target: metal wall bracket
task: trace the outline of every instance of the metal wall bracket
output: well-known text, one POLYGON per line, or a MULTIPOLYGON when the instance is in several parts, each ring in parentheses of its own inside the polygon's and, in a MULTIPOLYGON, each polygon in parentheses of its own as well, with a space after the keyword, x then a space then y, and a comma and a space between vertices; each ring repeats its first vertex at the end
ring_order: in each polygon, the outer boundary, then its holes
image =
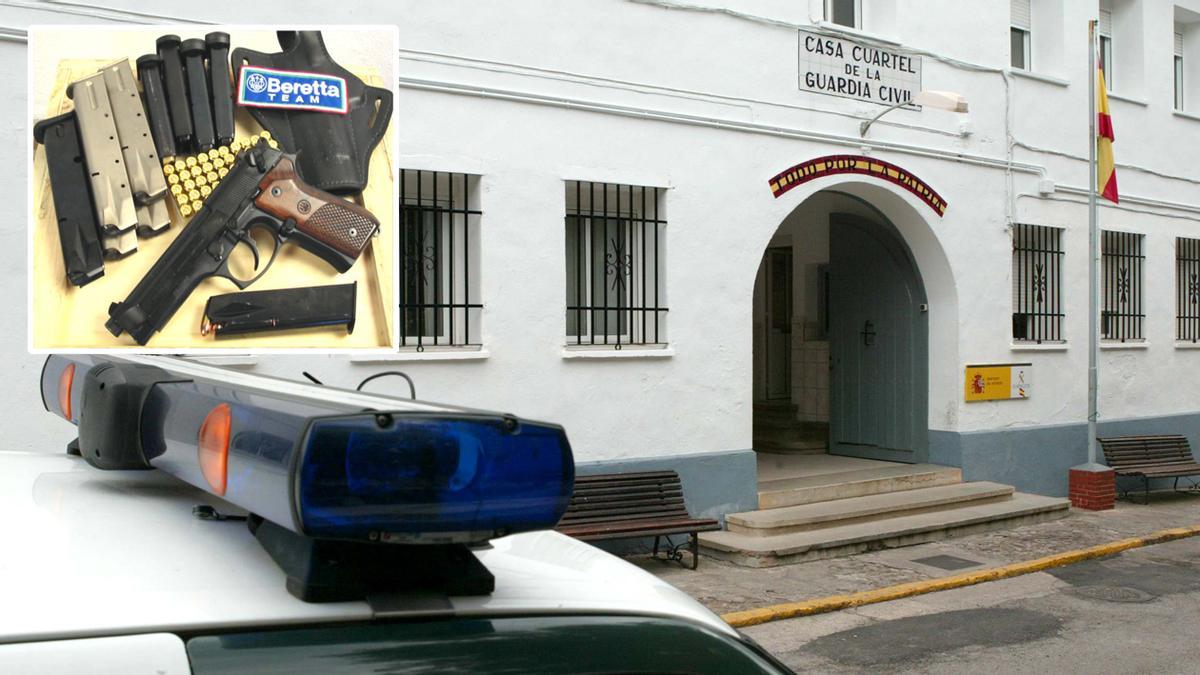
POLYGON ((146 115, 128 59, 123 59, 101 70, 108 95, 132 194, 136 205, 138 233, 144 237, 159 233, 170 225, 170 216, 165 199, 167 188, 159 157, 151 136, 146 115))
POLYGON ((66 92, 75 103, 75 110, 92 187, 92 195, 101 232, 112 235, 134 230, 137 224, 136 206, 133 198, 109 99, 102 73, 98 73, 71 84, 66 92))

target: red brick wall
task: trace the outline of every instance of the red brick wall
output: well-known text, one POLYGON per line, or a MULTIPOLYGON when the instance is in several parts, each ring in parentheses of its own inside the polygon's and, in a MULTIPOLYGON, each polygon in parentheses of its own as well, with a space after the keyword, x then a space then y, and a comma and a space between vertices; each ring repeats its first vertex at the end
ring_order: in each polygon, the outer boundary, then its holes
POLYGON ((1088 471, 1071 469, 1069 473, 1069 499, 1073 507, 1088 510, 1105 510, 1114 508, 1116 494, 1115 475, 1111 469, 1104 471, 1088 471))

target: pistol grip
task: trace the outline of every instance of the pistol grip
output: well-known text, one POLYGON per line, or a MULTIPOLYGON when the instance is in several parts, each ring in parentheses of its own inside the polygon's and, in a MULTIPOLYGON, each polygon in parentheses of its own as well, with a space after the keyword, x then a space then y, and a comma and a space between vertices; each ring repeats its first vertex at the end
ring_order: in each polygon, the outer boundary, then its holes
POLYGON ((292 160, 285 155, 260 181, 261 192, 254 202, 258 209, 282 221, 290 220, 296 224, 292 235, 301 246, 323 258, 341 272, 348 270, 363 251, 379 227, 379 221, 366 209, 304 183, 296 173, 292 160))

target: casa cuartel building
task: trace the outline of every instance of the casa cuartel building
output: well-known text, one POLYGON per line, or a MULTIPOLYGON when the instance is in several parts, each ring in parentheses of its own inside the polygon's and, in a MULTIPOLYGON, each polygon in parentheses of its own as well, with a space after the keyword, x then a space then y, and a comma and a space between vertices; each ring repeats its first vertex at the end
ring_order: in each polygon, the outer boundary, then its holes
MULTIPOLYGON (((397 24, 400 36, 398 122, 401 193, 400 353, 393 356, 272 356, 224 358, 235 366, 293 378, 308 369, 329 383, 352 386, 371 372, 400 369, 414 378, 420 398, 512 412, 565 425, 582 473, 676 470, 692 515, 721 518, 730 531, 704 535, 710 553, 769 565, 812 551, 813 503, 860 529, 872 514, 889 513, 902 525, 881 540, 1047 518, 1064 513, 1069 468, 1087 459, 1089 93, 1088 20, 1099 19, 1099 52, 1108 80, 1120 203, 1102 202, 1100 435, 1173 433, 1200 444, 1200 183, 1195 159, 1200 129, 1200 0, 827 0, 638 0, 467 2, 352 3, 337 8, 339 23, 397 24)), ((254 4, 191 3, 184 19, 265 23, 280 20, 254 4)), ((329 18, 329 3, 291 2, 287 21, 314 25, 329 18)), ((109 2, 115 9, 87 21, 145 20, 155 3, 109 2)), ((869 538, 842 533, 837 547, 867 546, 869 538)), ((48 20, 35 10, 4 8, 32 23, 48 20)))

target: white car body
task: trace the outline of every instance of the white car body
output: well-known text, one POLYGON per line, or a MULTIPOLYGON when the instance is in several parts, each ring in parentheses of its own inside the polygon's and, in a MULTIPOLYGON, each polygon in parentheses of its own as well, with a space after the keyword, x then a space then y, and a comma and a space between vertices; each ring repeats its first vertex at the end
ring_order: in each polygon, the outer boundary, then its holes
MULTIPOLYGON (((33 664, 55 645, 81 647, 110 645, 114 655, 162 653, 165 672, 171 672, 172 641, 171 633, 369 620, 380 617, 433 616, 475 617, 562 614, 619 614, 683 619, 736 638, 737 632, 692 598, 650 574, 608 553, 553 531, 530 532, 497 539, 474 553, 496 578, 492 595, 417 600, 378 612, 366 602, 306 603, 291 596, 285 588, 285 575, 253 537, 243 522, 202 520, 192 515, 193 506, 207 503, 226 515, 240 513, 238 508, 160 471, 101 471, 74 456, 0 451, 0 604, 0 672, 16 672, 4 664, 33 664)), ((81 658, 91 659, 94 651, 83 649, 81 658)))

